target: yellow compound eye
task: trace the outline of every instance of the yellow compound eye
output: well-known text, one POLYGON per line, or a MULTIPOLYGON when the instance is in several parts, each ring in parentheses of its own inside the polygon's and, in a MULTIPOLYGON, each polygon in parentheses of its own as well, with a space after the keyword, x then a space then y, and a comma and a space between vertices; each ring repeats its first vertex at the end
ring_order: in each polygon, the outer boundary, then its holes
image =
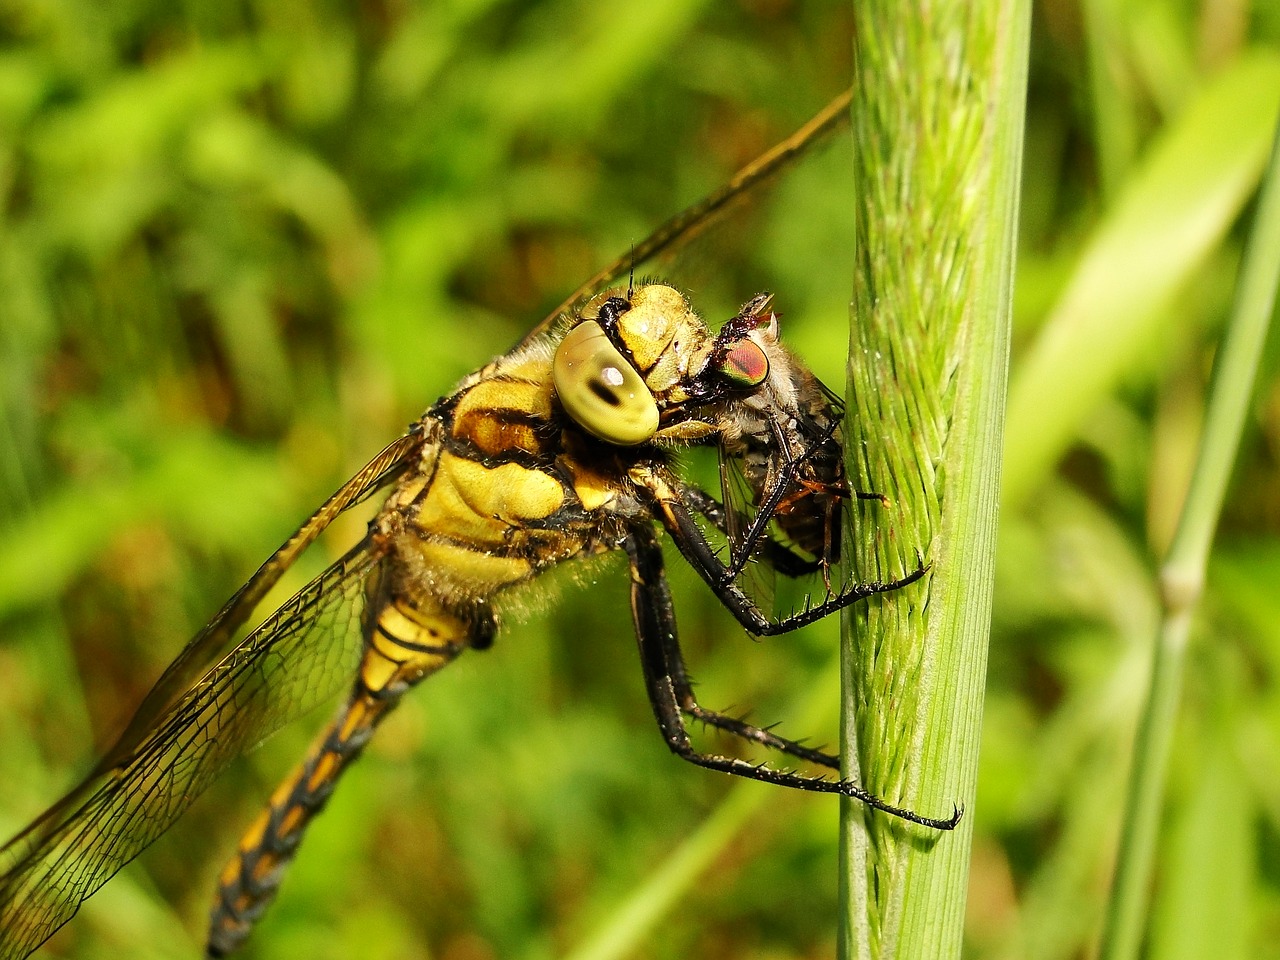
POLYGON ((567 334, 557 349, 553 364, 553 380, 562 405, 575 422, 597 438, 618 446, 635 446, 652 438, 658 428, 659 414, 653 397, 640 376, 608 339, 600 325, 594 321, 583 321, 567 334))

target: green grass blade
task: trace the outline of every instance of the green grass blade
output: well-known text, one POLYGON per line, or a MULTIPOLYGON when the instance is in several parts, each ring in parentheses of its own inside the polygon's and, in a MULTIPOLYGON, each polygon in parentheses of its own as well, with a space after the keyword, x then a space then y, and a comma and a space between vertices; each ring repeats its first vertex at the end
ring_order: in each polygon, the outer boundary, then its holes
POLYGON ((1080 256, 1080 261, 1031 348, 1020 360, 1010 386, 1006 444, 1009 451, 1002 482, 1002 501, 1006 509, 1022 504, 1103 398, 1170 335, 1164 312, 1182 287, 1219 243, 1253 189, 1265 160, 1274 117, 1280 102, 1280 58, 1270 51, 1260 51, 1236 61, 1211 81, 1153 143, 1080 256))
POLYGON ((1127 960, 1137 955, 1144 930, 1150 878, 1163 798, 1165 776, 1178 706, 1191 623, 1202 592, 1209 551, 1240 441, 1280 281, 1280 128, 1276 128, 1270 160, 1241 270, 1236 299, 1217 361, 1196 465, 1178 528, 1160 574, 1164 611, 1156 642, 1150 688, 1135 743, 1134 762, 1115 878, 1103 938, 1103 960, 1127 960))
POLYGON ((923 13, 888 2, 858 3, 854 117, 859 230, 850 357, 850 474, 857 489, 885 492, 894 503, 872 521, 863 513, 853 536, 862 573, 887 578, 915 568, 918 552, 932 563, 931 575, 918 585, 862 605, 849 617, 845 664, 844 757, 848 773, 882 797, 932 816, 946 816, 958 802, 971 810, 953 835, 915 828, 848 802, 842 808, 841 892, 844 918, 838 947, 843 958, 958 956, 962 933, 990 611, 1028 53, 1029 3, 1008 0, 981 8, 956 3, 923 13))
POLYGON ((587 940, 566 956, 566 960, 620 960, 638 950, 657 925, 680 901, 730 844, 747 823, 765 806, 772 791, 768 785, 750 782, 737 783, 726 798, 702 824, 650 873, 629 895, 613 906, 587 940))

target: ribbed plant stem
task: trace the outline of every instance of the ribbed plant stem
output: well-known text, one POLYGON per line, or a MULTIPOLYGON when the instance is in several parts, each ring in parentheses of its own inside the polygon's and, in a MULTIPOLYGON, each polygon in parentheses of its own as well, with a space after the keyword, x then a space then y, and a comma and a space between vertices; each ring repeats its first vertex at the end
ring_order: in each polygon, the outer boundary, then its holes
POLYGON ((931 816, 947 816, 955 802, 969 809, 958 830, 948 834, 912 826, 847 802, 841 810, 841 894, 845 910, 839 951, 842 958, 946 958, 960 954, 989 625, 1025 95, 1029 16, 1028 0, 980 4, 859 0, 856 4, 854 127, 858 233, 850 349, 848 452, 853 485, 888 495, 890 506, 854 511, 853 541, 860 573, 869 579, 899 576, 926 558, 931 572, 918 584, 859 606, 848 619, 843 676, 846 709, 842 748, 847 771, 883 798, 931 816))
POLYGON ((1159 828, 1165 778, 1179 702, 1191 621, 1202 593, 1209 552, 1242 434, 1280 280, 1280 132, 1278 128, 1238 283, 1234 306, 1216 362, 1197 460, 1178 528, 1160 574, 1164 614, 1155 644, 1150 688, 1134 746, 1134 760, 1115 875, 1102 942, 1102 960, 1127 960, 1136 956, 1143 936, 1154 852, 1159 828))

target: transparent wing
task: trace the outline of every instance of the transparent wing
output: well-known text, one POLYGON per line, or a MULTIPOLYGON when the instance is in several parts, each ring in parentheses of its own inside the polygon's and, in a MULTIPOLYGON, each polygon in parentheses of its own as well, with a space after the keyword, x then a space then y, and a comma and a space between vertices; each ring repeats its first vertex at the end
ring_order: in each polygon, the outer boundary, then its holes
POLYGON ((725 516, 725 531, 727 542, 725 562, 731 565, 741 564, 741 570, 736 578, 736 584, 763 610, 771 612, 774 608, 776 579, 773 559, 768 554, 768 539, 762 536, 751 547, 746 544, 746 537, 758 513, 758 505, 738 459, 725 455, 722 450, 719 461, 722 500, 725 516))
POLYGON ((335 518, 396 478, 417 458, 422 442, 419 432, 411 431, 387 446, 345 483, 269 558, 257 570, 212 619, 187 645, 149 692, 119 739, 101 760, 94 771, 99 771, 116 765, 121 757, 131 753, 142 738, 147 736, 155 720, 178 699, 214 664, 225 656, 237 632, 266 595, 305 550, 335 518))
POLYGON ((845 91, 833 99, 815 116, 790 136, 740 170, 726 184, 665 222, 647 237, 582 284, 558 307, 524 337, 521 343, 527 343, 549 331, 559 319, 591 296, 635 270, 643 267, 658 256, 676 251, 695 238, 738 200, 772 177, 848 120, 852 93, 845 91))
POLYGON ((360 652, 360 617, 363 606, 362 585, 380 559, 366 540, 293 596, 160 715, 124 752, 117 747, 112 765, 100 765, 86 781, 0 851, 0 960, 24 958, 74 915, 82 902, 165 831, 233 758, 262 741, 276 729, 320 703, 354 675, 360 652))
POLYGON ((81 903, 165 830, 231 759, 328 696, 353 673, 359 650, 360 585, 378 560, 366 541, 301 590, 238 644, 235 635, 264 597, 333 519, 397 477, 415 461, 423 439, 412 431, 386 447, 338 490, 267 560, 169 666, 143 702, 123 734, 80 784, 0 850, 0 960, 26 956, 75 913, 81 903))

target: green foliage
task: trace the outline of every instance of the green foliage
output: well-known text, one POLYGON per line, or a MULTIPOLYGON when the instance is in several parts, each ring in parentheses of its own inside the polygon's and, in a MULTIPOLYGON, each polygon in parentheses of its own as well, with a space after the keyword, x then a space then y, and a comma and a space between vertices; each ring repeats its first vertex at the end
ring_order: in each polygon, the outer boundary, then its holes
MULTIPOLYGON (((1146 925, 1144 921, 1171 746, 1180 704, 1191 626, 1202 597, 1211 547, 1252 400, 1256 376, 1280 287, 1280 124, 1275 131, 1237 281, 1234 304, 1217 354, 1195 464, 1175 534, 1159 570, 1162 618, 1153 653, 1149 690, 1135 740, 1133 765, 1101 955, 1109 960, 1125 960, 1137 956, 1146 925)), ((1211 949, 1203 926, 1183 943, 1200 933, 1201 947, 1211 949)), ((1214 770, 1224 782, 1231 782, 1232 770, 1214 770)), ((1237 799, 1233 796, 1222 804, 1226 808, 1237 799)))
MULTIPOLYGON (((455 380, 510 344, 585 276, 807 117, 849 81, 852 24, 847 5, 777 3, 415 2, 6 0, 0 4, 0 789, 0 834, 16 830, 84 770, 187 637, 326 494, 455 380)), ((1033 36, 1013 377, 1060 339, 1048 392, 1014 391, 1006 476, 1019 495, 1002 517, 993 631, 966 932, 967 953, 983 957, 1074 958, 1096 940, 1157 607, 1151 552, 1164 553, 1186 484, 1217 330, 1228 309, 1241 235, 1235 222, 1262 164, 1280 21, 1269 5, 1140 2, 1037 5, 1033 36), (1204 105, 1234 88, 1227 115, 1204 105), (1107 253, 1106 284, 1088 265, 1107 253)), ((671 758, 654 730, 632 650, 623 570, 615 561, 560 580, 558 599, 427 684, 393 717, 314 829, 278 903, 248 947, 247 957, 546 957, 567 954, 763 958, 831 956, 836 942, 836 804, 769 789, 758 798, 671 758)), ((1272 956, 1280 915, 1280 695, 1276 346, 1271 344, 1212 560, 1173 752, 1150 935, 1152 957, 1184 956, 1186 938, 1230 924, 1222 955, 1272 956)), ((707 239, 677 276, 715 318, 762 288, 777 292, 789 342, 833 385, 842 382, 852 261, 846 143, 785 177, 767 211, 707 239)), ((281 733, 231 772, 157 845, 92 899, 56 940, 64 956, 196 957, 214 873, 322 716, 281 733)), ((752 644, 693 581, 676 574, 678 608, 700 694, 710 706, 741 704, 795 736, 835 734, 837 625, 752 644)), ((356 517, 316 550, 294 585, 362 530, 356 517)))

